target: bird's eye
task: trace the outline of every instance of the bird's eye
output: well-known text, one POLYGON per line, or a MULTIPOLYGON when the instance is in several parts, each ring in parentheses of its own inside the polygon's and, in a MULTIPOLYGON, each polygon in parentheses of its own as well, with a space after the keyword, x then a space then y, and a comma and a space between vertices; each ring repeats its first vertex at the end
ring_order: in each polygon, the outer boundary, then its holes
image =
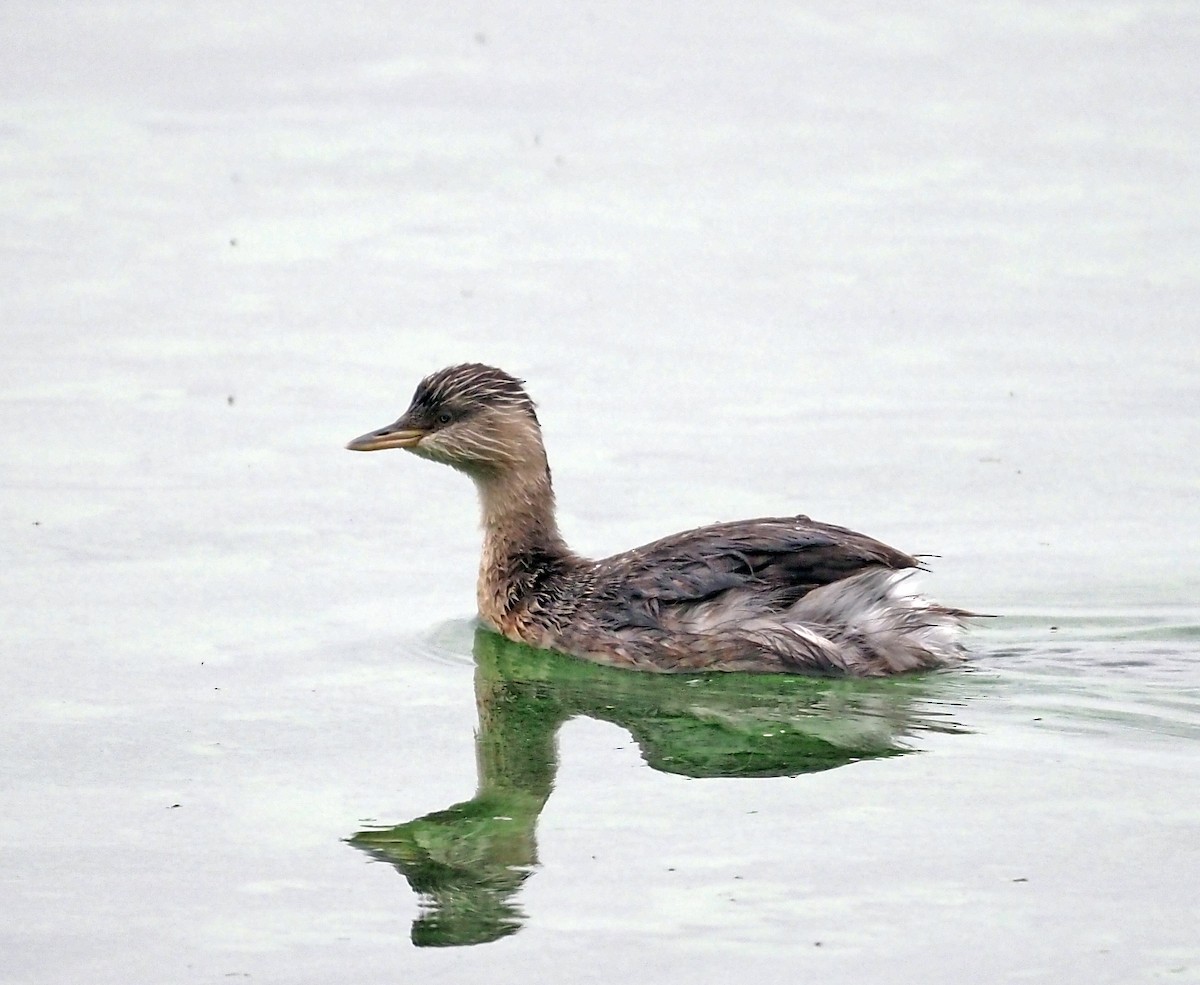
POLYGON ((448 412, 443 411, 438 417, 438 422, 444 425, 449 423, 452 419, 452 415, 448 412))

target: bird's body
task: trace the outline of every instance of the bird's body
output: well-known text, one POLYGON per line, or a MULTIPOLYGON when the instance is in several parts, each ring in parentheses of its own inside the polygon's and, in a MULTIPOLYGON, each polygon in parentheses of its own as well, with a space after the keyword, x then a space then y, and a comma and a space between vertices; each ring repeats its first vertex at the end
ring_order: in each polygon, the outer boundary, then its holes
POLYGON ((444 369, 420 382, 408 411, 394 424, 357 438, 347 446, 355 451, 398 447, 457 468, 475 479, 481 501, 484 535, 477 594, 478 611, 484 622, 510 639, 607 664, 658 672, 735 671, 822 673, 876 676, 947 665, 962 656, 958 636, 964 613, 903 592, 901 583, 919 563, 912 557, 862 534, 800 516, 721 523, 690 530, 596 562, 573 554, 558 533, 550 474, 534 406, 518 380, 492 367, 470 364, 444 369))

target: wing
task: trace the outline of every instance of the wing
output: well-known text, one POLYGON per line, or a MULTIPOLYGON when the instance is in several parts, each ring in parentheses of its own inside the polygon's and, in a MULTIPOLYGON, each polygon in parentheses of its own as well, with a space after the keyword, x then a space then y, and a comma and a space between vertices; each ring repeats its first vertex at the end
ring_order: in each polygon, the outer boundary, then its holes
POLYGON ((722 523, 677 534, 599 562, 595 587, 598 600, 614 624, 666 629, 694 628, 705 622, 719 622, 785 610, 813 589, 871 568, 904 569, 918 566, 916 559, 867 536, 838 526, 816 522, 803 515, 789 518, 768 518, 722 523))

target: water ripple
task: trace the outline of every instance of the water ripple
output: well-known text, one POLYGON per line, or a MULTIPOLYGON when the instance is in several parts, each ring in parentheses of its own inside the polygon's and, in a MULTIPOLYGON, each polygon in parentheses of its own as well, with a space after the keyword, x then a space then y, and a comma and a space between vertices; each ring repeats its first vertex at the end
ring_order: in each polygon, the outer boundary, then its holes
POLYGON ((1040 643, 1032 620, 1016 626, 1013 632, 992 632, 976 649, 975 668, 994 672, 1005 692, 1005 716, 1037 723, 1039 727, 1092 735, 1126 732, 1200 740, 1200 646, 1190 642, 1200 638, 1194 625, 1143 617, 1102 617, 1043 620, 1040 643))
POLYGON ((416 660, 423 660, 438 665, 459 668, 474 667, 473 642, 478 623, 475 618, 449 620, 434 627, 425 634, 412 638, 406 645, 406 655, 416 660))

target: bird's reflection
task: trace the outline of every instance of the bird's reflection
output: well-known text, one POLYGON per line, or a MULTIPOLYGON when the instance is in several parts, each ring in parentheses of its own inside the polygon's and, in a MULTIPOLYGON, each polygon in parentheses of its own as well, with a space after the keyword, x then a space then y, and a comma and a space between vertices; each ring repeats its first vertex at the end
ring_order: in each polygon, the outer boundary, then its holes
POLYGON ((555 737, 561 725, 575 715, 615 723, 631 733, 648 764, 656 770, 694 777, 779 777, 821 771, 857 761, 905 754, 904 737, 917 730, 960 731, 929 699, 930 678, 856 680, 744 674, 652 675, 605 667, 517 644, 481 629, 475 634, 478 789, 472 799, 393 827, 357 832, 350 842, 396 868, 422 898, 422 913, 412 927, 412 940, 418 947, 485 943, 515 933, 525 919, 513 897, 537 864, 535 825, 552 789, 557 763, 555 737))

